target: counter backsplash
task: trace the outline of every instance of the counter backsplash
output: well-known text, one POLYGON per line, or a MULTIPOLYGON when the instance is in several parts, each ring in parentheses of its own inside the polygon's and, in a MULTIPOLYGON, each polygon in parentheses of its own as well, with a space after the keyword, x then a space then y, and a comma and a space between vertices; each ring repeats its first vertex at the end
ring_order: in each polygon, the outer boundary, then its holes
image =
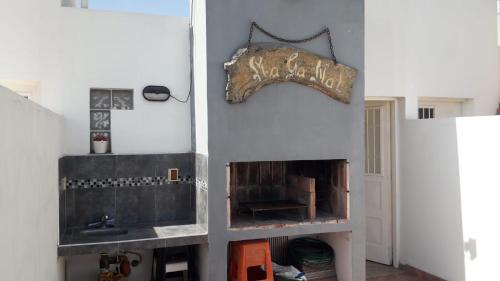
POLYGON ((116 218, 117 225, 174 225, 198 223, 206 224, 205 214, 206 210, 207 173, 206 156, 200 156, 194 153, 175 154, 131 155, 105 155, 65 156, 59 160, 59 175, 61 187, 60 198, 60 233, 85 228, 87 223, 99 220, 101 216, 106 215, 116 218), (172 168, 179 168, 179 181, 168 181, 167 172, 172 168), (206 208, 198 211, 200 207, 206 208))

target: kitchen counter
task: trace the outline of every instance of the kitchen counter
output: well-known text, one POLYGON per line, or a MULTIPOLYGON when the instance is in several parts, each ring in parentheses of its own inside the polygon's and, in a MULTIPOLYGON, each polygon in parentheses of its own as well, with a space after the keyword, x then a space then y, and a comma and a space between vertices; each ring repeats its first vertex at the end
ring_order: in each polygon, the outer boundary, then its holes
POLYGON ((189 225, 164 226, 152 227, 146 227, 128 228, 128 233, 119 235, 95 236, 87 236, 83 235, 79 232, 63 234, 58 245, 58 256, 66 256, 90 254, 97 254, 103 252, 113 252, 131 250, 151 249, 208 243, 207 230, 200 226, 195 224, 189 225))

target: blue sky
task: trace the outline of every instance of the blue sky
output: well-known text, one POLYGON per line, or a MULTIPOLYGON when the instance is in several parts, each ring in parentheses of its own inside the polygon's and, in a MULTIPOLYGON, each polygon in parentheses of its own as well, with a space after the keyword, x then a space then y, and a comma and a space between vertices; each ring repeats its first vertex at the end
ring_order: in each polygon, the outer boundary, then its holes
POLYGON ((89 8, 99 10, 115 11, 134 12, 150 14, 165 15, 188 17, 189 15, 189 0, 89 0, 89 8))

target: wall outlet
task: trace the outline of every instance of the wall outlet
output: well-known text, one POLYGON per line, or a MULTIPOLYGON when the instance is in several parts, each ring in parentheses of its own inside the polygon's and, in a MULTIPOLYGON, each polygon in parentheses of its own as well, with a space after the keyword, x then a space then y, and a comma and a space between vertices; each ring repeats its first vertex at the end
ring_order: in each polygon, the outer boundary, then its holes
POLYGON ((168 169, 168 181, 175 181, 173 182, 179 181, 179 169, 177 168, 171 168, 173 169, 168 169))

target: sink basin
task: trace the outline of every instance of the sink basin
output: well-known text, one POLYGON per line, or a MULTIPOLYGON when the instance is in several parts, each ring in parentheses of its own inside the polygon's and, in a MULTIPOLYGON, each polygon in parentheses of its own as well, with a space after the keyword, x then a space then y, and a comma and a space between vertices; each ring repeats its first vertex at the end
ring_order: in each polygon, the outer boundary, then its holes
POLYGON ((99 236, 112 235, 116 235, 127 234, 129 230, 122 228, 106 227, 108 228, 106 228, 86 229, 79 232, 83 235, 86 236, 99 236))

